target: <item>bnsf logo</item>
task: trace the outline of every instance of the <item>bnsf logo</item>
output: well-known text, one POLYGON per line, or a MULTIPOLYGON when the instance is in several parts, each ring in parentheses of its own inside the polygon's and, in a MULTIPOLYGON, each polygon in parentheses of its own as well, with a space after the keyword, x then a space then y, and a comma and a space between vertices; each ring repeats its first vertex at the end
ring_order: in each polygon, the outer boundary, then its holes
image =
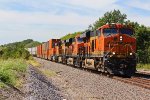
POLYGON ((129 44, 133 46, 134 44, 135 46, 135 42, 107 42, 106 47, 113 47, 115 45, 119 45, 117 44, 121 45, 125 45, 129 44))

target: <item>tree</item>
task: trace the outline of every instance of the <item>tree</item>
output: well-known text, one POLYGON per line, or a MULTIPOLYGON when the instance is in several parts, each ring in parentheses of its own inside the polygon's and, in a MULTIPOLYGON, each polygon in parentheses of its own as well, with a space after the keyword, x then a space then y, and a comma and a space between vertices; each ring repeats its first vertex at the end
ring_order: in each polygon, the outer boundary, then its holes
POLYGON ((31 42, 25 45, 25 48, 29 48, 37 46, 41 44, 41 43, 37 41, 32 41, 34 42, 31 42))
POLYGON ((93 25, 94 29, 96 29, 101 26, 107 23, 124 23, 125 21, 126 18, 127 20, 127 15, 126 14, 122 14, 119 10, 112 10, 114 11, 106 12, 103 17, 99 18, 93 25))
POLYGON ((27 47, 31 47, 39 45, 40 43, 36 41, 33 41, 32 39, 28 39, 20 42, 17 42, 6 44, 2 46, 0 46, 0 57, 4 59, 13 58, 21 58, 28 59, 30 56, 29 52, 24 48, 27 47))
POLYGON ((138 27, 135 31, 135 36, 137 40, 137 52, 140 62, 145 63, 150 63, 150 49, 149 51, 150 45, 150 40, 149 42, 150 38, 150 31, 144 26, 142 25, 138 27))
MULTIPOLYGON (((112 10, 114 11, 107 12, 100 18, 94 23, 92 27, 94 28, 94 30, 102 26, 103 25, 105 25, 107 23, 126 23, 124 24, 132 26, 135 31, 135 34, 133 36, 136 38, 137 42, 137 55, 139 59, 140 62, 143 63, 150 63, 150 27, 146 27, 143 25, 141 25, 136 22, 132 22, 129 20, 126 21, 127 17, 127 15, 126 14, 122 14, 119 10, 112 10)), ((91 25, 90 26, 91 28, 91 25)))
POLYGON ((75 32, 71 34, 70 33, 60 38, 62 40, 66 40, 72 38, 73 38, 77 35, 83 33, 81 32, 75 32))

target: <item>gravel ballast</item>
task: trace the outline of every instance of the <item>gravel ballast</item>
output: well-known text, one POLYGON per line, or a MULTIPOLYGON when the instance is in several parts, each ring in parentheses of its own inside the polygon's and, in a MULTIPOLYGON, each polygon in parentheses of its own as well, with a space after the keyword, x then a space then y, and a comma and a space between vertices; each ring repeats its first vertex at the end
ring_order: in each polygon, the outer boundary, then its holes
POLYGON ((37 61, 41 63, 41 67, 37 67, 29 66, 28 69, 27 74, 25 78, 25 82, 22 89, 17 90, 9 87, 5 89, 0 89, 0 100, 52 100, 150 100, 150 90, 146 89, 133 85, 121 82, 114 79, 109 78, 105 76, 99 75, 101 74, 91 72, 84 70, 61 64, 37 58, 35 58, 37 61), (45 72, 51 72, 49 75, 44 73, 45 72))
POLYGON ((24 90, 27 90, 25 91, 26 93, 26 98, 25 96, 24 100, 63 100, 63 96, 59 93, 61 91, 51 83, 51 80, 48 80, 40 71, 35 68, 31 66, 30 66, 28 70, 27 82, 26 83, 24 90))
POLYGON ((91 73, 84 70, 82 70, 68 66, 45 60, 37 58, 35 58, 37 61, 41 63, 43 69, 53 71, 57 73, 55 76, 51 77, 49 77, 49 80, 51 80, 51 83, 56 86, 60 90, 63 95, 63 96, 67 98, 67 100, 150 100, 150 90, 146 89, 136 86, 121 82, 114 79, 108 78, 108 77, 97 74, 91 73))

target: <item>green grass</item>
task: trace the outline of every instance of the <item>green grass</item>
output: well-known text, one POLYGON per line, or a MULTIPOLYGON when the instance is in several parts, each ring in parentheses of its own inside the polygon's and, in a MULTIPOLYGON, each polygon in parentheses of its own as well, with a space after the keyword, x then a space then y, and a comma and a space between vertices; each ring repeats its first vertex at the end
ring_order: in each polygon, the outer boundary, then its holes
POLYGON ((56 72, 55 72, 51 70, 41 70, 43 74, 47 76, 47 77, 51 77, 57 75, 56 72))
POLYGON ((75 33, 64 35, 66 36, 61 37, 61 40, 66 40, 72 38, 73 38, 77 35, 83 33, 81 32, 73 32, 75 33))
POLYGON ((41 67, 41 64, 31 57, 29 58, 31 59, 27 60, 28 65, 29 64, 30 64, 35 67, 41 67))
POLYGON ((19 79, 23 73, 27 72, 26 71, 27 65, 25 60, 21 59, 9 59, 7 60, 0 60, 0 80, 4 83, 5 83, 15 86, 18 82, 20 79, 19 79))
POLYGON ((139 69, 150 70, 150 64, 137 64, 137 69, 139 69))
POLYGON ((0 88, 5 88, 7 86, 2 82, 0 82, 0 88))

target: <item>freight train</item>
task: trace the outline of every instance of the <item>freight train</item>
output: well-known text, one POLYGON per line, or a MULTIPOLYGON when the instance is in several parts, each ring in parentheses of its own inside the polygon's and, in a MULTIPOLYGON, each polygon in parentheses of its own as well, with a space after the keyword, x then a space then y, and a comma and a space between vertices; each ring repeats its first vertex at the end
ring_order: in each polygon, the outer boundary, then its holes
POLYGON ((75 37, 67 39, 68 40, 55 39, 51 39, 48 41, 36 47, 33 47, 34 50, 31 49, 33 48, 29 48, 30 53, 40 58, 46 59, 57 62, 77 67, 81 67, 95 70, 111 74, 117 74, 124 75, 130 77, 135 73, 136 69, 136 40, 133 36, 134 32, 133 28, 127 25, 120 24, 116 23, 111 23, 113 24, 107 24, 100 27, 96 30, 95 31, 91 31, 89 30, 75 36, 75 37))

